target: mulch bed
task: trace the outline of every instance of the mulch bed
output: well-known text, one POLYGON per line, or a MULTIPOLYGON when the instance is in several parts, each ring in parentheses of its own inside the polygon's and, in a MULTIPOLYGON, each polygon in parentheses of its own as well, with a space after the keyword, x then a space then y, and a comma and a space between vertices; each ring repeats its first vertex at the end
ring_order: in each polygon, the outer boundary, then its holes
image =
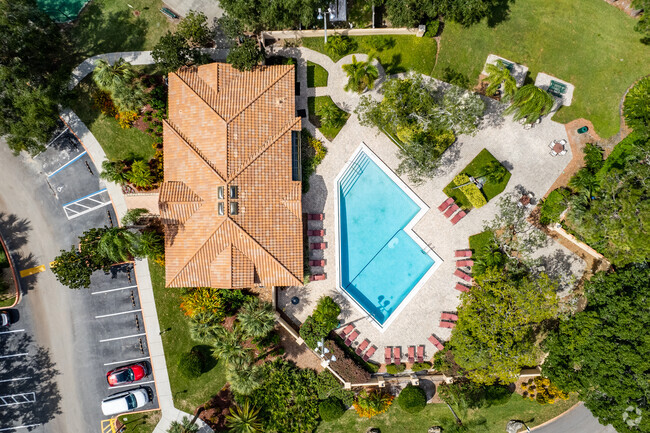
POLYGON ((232 406, 232 394, 229 389, 228 384, 221 390, 204 405, 198 408, 199 414, 199 418, 207 424, 215 431, 225 431, 226 427, 226 417, 230 412, 229 408, 232 406))

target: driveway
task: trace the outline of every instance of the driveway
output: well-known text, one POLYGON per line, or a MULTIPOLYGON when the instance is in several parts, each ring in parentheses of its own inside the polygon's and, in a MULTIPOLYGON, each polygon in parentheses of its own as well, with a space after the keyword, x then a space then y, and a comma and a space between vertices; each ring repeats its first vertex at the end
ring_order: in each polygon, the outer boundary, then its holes
POLYGON ((536 433, 616 433, 616 431, 611 425, 603 426, 581 402, 578 406, 551 422, 536 428, 530 429, 536 433))
POLYGON ((164 0, 164 4, 176 13, 182 17, 185 17, 191 11, 203 12, 207 17, 208 26, 211 26, 215 18, 220 18, 224 13, 218 2, 215 0, 164 0))

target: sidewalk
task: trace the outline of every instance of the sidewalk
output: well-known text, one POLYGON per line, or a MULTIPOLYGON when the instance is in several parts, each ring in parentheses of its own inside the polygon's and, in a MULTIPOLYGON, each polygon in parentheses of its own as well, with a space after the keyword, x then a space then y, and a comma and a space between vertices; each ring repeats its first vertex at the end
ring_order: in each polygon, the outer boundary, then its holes
MULTIPOLYGON (((407 28, 377 28, 375 29, 330 29, 330 35, 338 34, 350 36, 383 35, 415 35, 419 29, 415 28, 411 29, 407 28)), ((324 30, 284 30, 280 31, 263 31, 261 35, 265 38, 282 39, 295 39, 305 37, 323 37, 325 32, 324 30)))

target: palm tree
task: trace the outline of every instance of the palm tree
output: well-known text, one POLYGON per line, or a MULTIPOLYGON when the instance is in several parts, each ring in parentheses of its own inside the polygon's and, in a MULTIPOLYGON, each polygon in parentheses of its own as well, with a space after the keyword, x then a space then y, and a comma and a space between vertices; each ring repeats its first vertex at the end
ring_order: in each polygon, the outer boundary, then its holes
POLYGON ((344 86, 344 90, 358 92, 356 93, 361 93, 367 89, 373 89, 375 80, 378 78, 378 69, 369 62, 373 59, 370 58, 366 61, 357 61, 355 56, 353 55, 351 64, 347 64, 342 66, 343 71, 346 72, 348 79, 348 83, 344 86))
POLYGON ((588 197, 591 197, 595 191, 599 189, 599 184, 598 180, 593 173, 592 173, 586 168, 581 168, 569 181, 569 186, 573 188, 578 191, 582 191, 588 194, 588 197))
POLYGON ((100 175, 101 178, 115 183, 120 184, 126 182, 126 178, 125 167, 123 163, 118 161, 110 161, 106 160, 102 162, 102 171, 100 175))
POLYGON ((340 307, 330 296, 322 296, 319 300, 313 314, 313 318, 324 326, 334 330, 338 325, 338 317, 341 311, 340 307))
POLYGON ((120 112, 125 112, 130 111, 137 112, 145 105, 147 97, 141 85, 119 85, 113 89, 111 95, 114 102, 120 112))
POLYGON ((226 424, 230 432, 235 433, 260 433, 264 430, 262 424, 259 420, 258 413, 259 415, 259 409, 250 405, 248 400, 241 406, 236 406, 230 410, 230 414, 226 416, 226 424))
POLYGON ((168 430, 167 429, 167 433, 195 433, 199 431, 199 426, 195 424, 186 416, 184 416, 181 422, 176 421, 172 421, 168 430))
POLYGON ((486 245, 481 249, 480 253, 475 256, 472 270, 474 275, 482 275, 488 268, 495 267, 500 267, 505 264, 505 257, 501 251, 497 247, 495 243, 491 245, 486 245))
POLYGON ((527 84, 518 89, 513 98, 512 103, 505 111, 506 114, 514 113, 514 120, 526 119, 526 123, 533 123, 540 117, 547 115, 551 110, 555 101, 553 96, 546 91, 532 84, 527 84))
POLYGON ((221 326, 215 328, 215 338, 212 343, 213 347, 213 356, 231 365, 235 365, 243 363, 250 363, 251 359, 251 350, 244 347, 242 343, 242 334, 238 327, 236 327, 231 331, 221 326))
POLYGON ((164 245, 162 236, 154 231, 149 230, 141 233, 138 240, 139 241, 137 255, 143 257, 148 257, 155 260, 162 256, 164 252, 164 245))
POLYGON ((502 180, 507 173, 507 169, 503 165, 497 161, 491 161, 484 167, 483 174, 490 182, 497 183, 502 180))
POLYGON ((332 128, 336 128, 340 126, 345 122, 343 117, 344 113, 333 101, 326 101, 328 102, 319 106, 316 112, 317 116, 318 116, 322 126, 332 128))
POLYGON ((217 329, 222 327, 219 323, 215 323, 212 319, 212 317, 209 313, 201 312, 191 318, 189 326, 190 336, 193 340, 202 343, 213 344, 217 338, 219 332, 217 329))
POLYGON ((242 307, 237 317, 239 323, 244 334, 253 338, 262 338, 269 334, 275 325, 275 313, 271 303, 260 301, 258 297, 246 302, 242 307))
POLYGON ((502 88, 502 101, 510 101, 515 94, 517 89, 517 84, 515 78, 512 76, 510 71, 501 60, 497 60, 496 65, 488 64, 486 68, 488 75, 485 79, 489 84, 485 91, 488 96, 494 95, 499 88, 502 88))
MULTIPOLYGON (((123 226, 130 226, 134 225, 138 222, 141 217, 149 213, 148 209, 142 208, 135 208, 133 209, 129 209, 122 218, 121 222, 123 226)), ((108 161, 103 161, 106 162, 108 161)))
POLYGON ((355 46, 351 39, 346 36, 338 35, 334 35, 329 38, 328 42, 325 47, 328 52, 338 55, 344 55, 355 46))
POLYGON ((123 262, 138 256, 139 240, 139 236, 135 233, 128 230, 122 227, 114 227, 106 230, 102 235, 97 245, 97 253, 102 257, 109 259, 115 263, 123 262))
POLYGON ((136 186, 136 187, 145 188, 149 187, 153 185, 153 177, 151 171, 147 162, 143 160, 137 160, 139 161, 134 161, 130 169, 126 174, 127 180, 136 186))
POLYGON ((228 381, 233 392, 242 395, 249 395, 262 384, 264 377, 262 368, 260 366, 248 364, 238 361, 234 365, 230 365, 226 372, 226 378, 228 381))
POLYGON ((122 58, 120 58, 112 65, 103 59, 97 60, 95 66, 92 77, 94 81, 100 89, 112 93, 117 89, 128 87, 135 76, 130 64, 122 58))

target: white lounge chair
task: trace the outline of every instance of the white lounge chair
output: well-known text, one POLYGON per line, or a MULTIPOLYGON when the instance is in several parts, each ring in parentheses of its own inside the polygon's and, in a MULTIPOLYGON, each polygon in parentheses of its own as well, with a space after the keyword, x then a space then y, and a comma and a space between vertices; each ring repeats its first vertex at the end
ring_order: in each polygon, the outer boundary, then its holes
POLYGON ((567 152, 567 150, 566 149, 562 150, 559 154, 560 155, 565 155, 567 152))
POLYGON ((549 152, 551 156, 555 156, 559 155, 554 151, 552 150, 549 152))

